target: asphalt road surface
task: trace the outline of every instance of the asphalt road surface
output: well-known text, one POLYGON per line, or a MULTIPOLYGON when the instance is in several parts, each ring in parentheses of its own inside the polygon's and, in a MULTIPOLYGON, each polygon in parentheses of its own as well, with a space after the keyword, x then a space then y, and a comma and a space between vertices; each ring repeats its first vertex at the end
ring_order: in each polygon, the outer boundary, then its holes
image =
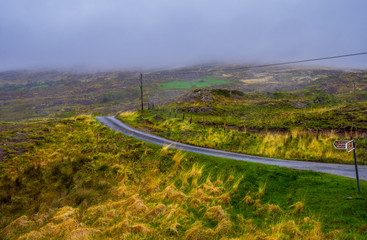
MULTIPOLYGON (((301 170, 309 170, 353 178, 356 177, 355 169, 354 165, 323 163, 304 161, 283 160, 279 159, 260 157, 224 151, 200 147, 194 146, 173 141, 134 129, 123 123, 114 117, 95 117, 99 122, 114 130, 129 136, 148 142, 164 146, 168 145, 172 148, 179 149, 185 151, 218 157, 226 158, 244 161, 260 163, 269 165, 273 165, 290 168, 301 170)), ((359 179, 367 180, 367 166, 358 166, 359 174, 359 179)), ((333 147, 331 143, 330 148, 333 147)), ((351 158, 353 158, 351 153, 351 158)))

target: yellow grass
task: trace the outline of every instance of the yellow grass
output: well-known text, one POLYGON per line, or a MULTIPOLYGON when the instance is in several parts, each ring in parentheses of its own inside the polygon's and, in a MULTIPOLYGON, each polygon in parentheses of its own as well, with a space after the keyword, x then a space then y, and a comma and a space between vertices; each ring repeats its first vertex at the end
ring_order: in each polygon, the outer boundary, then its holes
POLYGON ((238 186, 244 177, 243 175, 235 181, 233 185, 233 190, 235 190, 235 192, 238 188, 238 186))
POLYGON ((294 204, 289 207, 289 208, 294 210, 292 211, 295 213, 302 213, 304 208, 304 203, 302 202, 298 202, 294 204))
POLYGON ((241 79, 240 81, 247 84, 262 83, 276 83, 271 81, 273 77, 271 76, 265 76, 267 77, 259 78, 245 79, 241 79))
POLYGON ((184 159, 186 155, 185 153, 181 151, 177 151, 173 157, 174 165, 173 167, 176 171, 179 166, 182 160, 184 159))
MULTIPOLYGON (((204 166, 196 162, 190 169, 184 169, 181 164, 186 155, 179 151, 171 157, 175 164, 171 167, 171 172, 161 174, 158 169, 149 170, 145 176, 139 180, 125 178, 112 189, 112 199, 82 210, 68 206, 62 207, 50 215, 36 215, 32 217, 22 216, 14 221, 5 228, 4 236, 14 240, 20 231, 20 239, 123 239, 128 238, 179 239, 322 239, 323 235, 320 224, 316 221, 308 218, 298 222, 291 219, 292 213, 301 213, 305 206, 301 201, 283 210, 277 205, 272 203, 261 203, 266 189, 266 183, 260 183, 258 191, 251 195, 243 196, 243 203, 251 206, 255 209, 257 214, 265 215, 269 217, 280 216, 280 221, 274 224, 265 223, 261 229, 255 225, 251 219, 246 219, 240 214, 233 216, 229 215, 231 208, 231 195, 237 190, 240 183, 245 180, 245 176, 235 176, 230 172, 223 185, 223 175, 219 174, 214 179, 210 173, 203 178, 203 172, 204 166), (178 186, 169 180, 172 178, 183 181, 178 186), (201 214, 201 218, 197 218, 190 209, 195 209, 201 214), (303 225, 312 226, 302 229, 303 225), (210 222, 213 227, 207 227, 210 222), (192 185, 188 184, 191 179, 192 185)), ((331 232, 330 236, 338 236, 339 232, 331 232)), ((164 147, 160 154, 168 154, 164 147)), ((122 170, 125 166, 120 166, 122 170)))
POLYGON ((212 206, 214 207, 209 207, 207 211, 204 216, 204 219, 207 219, 213 221, 217 223, 225 219, 229 219, 229 217, 222 208, 221 206, 212 206))

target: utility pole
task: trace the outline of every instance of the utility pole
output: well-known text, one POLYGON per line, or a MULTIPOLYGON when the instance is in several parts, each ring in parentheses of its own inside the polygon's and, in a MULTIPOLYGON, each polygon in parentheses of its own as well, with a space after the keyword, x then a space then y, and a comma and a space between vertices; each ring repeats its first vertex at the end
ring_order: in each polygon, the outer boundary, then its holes
POLYGON ((141 110, 143 113, 143 84, 142 83, 143 75, 141 72, 140 77, 140 83, 141 97, 141 110))

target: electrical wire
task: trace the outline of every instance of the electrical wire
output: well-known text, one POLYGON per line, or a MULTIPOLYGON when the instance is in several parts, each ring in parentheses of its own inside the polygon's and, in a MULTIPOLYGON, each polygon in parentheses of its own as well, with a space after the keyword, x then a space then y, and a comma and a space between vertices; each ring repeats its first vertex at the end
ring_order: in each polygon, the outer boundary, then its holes
POLYGON ((260 65, 249 66, 245 67, 233 68, 233 70, 240 69, 255 68, 259 68, 273 66, 285 65, 298 63, 309 62, 325 60, 329 59, 342 58, 356 56, 363 55, 367 55, 367 52, 359 52, 361 53, 357 53, 341 55, 325 57, 318 58, 308 59, 293 61, 277 63, 260 65))
MULTIPOLYGON (((259 65, 246 66, 238 67, 234 67, 227 70, 244 70, 256 68, 261 68, 266 67, 277 66, 293 64, 308 62, 320 61, 325 60, 331 59, 342 58, 357 56, 362 55, 367 55, 367 52, 358 52, 360 53, 355 53, 340 55, 324 57, 308 59, 299 60, 293 61, 276 63, 259 65)), ((181 72, 180 75, 193 74, 193 72, 181 72)))

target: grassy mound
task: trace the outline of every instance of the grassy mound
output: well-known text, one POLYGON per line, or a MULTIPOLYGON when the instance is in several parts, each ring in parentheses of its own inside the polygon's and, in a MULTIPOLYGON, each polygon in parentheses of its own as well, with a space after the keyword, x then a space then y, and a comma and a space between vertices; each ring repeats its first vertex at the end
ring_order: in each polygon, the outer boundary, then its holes
MULTIPOLYGON (((300 171, 185 153, 140 142, 110 130, 87 116, 63 120, 16 124, 1 124, 2 141, 6 141, 5 155, 0 163, 0 238, 5 239, 182 239, 322 239, 364 238, 366 215, 366 195, 355 196, 355 181, 350 179, 305 171, 300 171)), ((367 191, 366 182, 362 181, 362 193, 367 191)))

